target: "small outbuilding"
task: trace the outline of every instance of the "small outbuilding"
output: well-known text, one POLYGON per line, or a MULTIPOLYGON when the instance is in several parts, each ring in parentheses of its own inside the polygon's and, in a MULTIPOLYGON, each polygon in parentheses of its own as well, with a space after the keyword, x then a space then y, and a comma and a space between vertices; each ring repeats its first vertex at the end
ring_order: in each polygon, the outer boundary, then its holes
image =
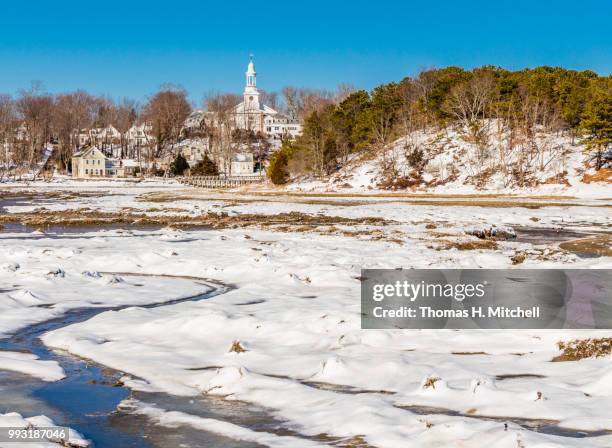
POLYGON ((238 153, 231 159, 231 175, 234 176, 248 175, 252 175, 254 171, 254 159, 252 153, 238 153))

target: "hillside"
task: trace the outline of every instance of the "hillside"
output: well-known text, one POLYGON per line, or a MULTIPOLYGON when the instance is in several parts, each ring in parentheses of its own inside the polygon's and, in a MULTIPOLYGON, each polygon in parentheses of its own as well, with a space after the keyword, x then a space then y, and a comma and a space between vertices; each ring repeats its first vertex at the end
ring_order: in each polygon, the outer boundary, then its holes
POLYGON ((511 194, 559 194, 581 196, 610 196, 612 189, 612 170, 610 166, 597 171, 593 169, 578 139, 572 139, 568 134, 539 132, 533 138, 527 139, 497 129, 497 122, 492 120, 488 125, 489 138, 486 147, 471 143, 469 137, 452 128, 438 130, 416 131, 395 141, 390 147, 374 153, 370 150, 352 155, 338 171, 327 177, 318 179, 311 176, 294 177, 286 187, 289 190, 321 192, 328 191, 354 192, 395 191, 458 194, 496 193, 511 194))

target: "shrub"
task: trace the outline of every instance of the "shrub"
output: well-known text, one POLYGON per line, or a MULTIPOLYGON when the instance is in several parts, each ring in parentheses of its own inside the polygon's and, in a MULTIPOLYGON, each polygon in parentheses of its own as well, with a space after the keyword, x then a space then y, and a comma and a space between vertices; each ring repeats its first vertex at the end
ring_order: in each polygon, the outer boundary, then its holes
POLYGON ((420 168, 422 164, 423 160, 423 151, 417 148, 414 148, 414 149, 406 154, 407 163, 413 168, 420 168))
POLYGON ((287 183, 289 179, 288 161, 288 157, 287 152, 284 148, 282 148, 272 156, 270 162, 267 172, 267 174, 271 181, 276 185, 281 185, 287 183))
POLYGON ((597 358, 612 355, 612 338, 588 338, 590 339, 578 340, 578 339, 565 342, 559 342, 558 346, 562 353, 552 359, 553 362, 576 361, 587 358, 597 358))
POLYGON ((191 168, 191 175, 204 176, 216 176, 219 174, 218 169, 214 162, 207 156, 209 155, 204 155, 204 158, 191 168))
POLYGON ((174 161, 172 163, 170 167, 170 172, 174 175, 182 175, 184 171, 188 169, 189 165, 187 161, 184 156, 180 153, 178 153, 174 161))

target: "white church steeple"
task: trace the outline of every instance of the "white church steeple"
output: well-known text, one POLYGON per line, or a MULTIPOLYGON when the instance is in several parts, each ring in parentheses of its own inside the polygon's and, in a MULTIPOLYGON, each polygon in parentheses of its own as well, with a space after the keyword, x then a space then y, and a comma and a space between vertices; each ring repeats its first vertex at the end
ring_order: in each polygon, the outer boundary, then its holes
POLYGON ((246 77, 246 86, 255 88, 256 86, 256 73, 254 68, 253 55, 251 53, 250 57, 250 60, 247 68, 246 77))
POLYGON ((259 93, 256 86, 256 73, 254 67, 253 56, 251 53, 249 63, 247 68, 246 75, 246 84, 244 92, 244 104, 248 110, 255 110, 259 111, 260 107, 259 102, 259 93))
POLYGON ((256 78, 256 74, 253 55, 250 55, 249 61, 247 66, 245 87, 243 94, 244 100, 233 108, 234 128, 237 129, 252 131, 267 136, 268 140, 274 148, 280 147, 281 140, 288 138, 294 138, 301 133, 302 127, 298 121, 282 114, 260 101, 260 94, 257 88, 256 78))

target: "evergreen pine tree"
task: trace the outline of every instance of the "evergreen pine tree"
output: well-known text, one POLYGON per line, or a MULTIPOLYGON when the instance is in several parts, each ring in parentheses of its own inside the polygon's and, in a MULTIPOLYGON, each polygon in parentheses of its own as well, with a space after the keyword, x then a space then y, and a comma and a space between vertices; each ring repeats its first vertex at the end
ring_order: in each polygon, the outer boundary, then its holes
POLYGON ((270 162, 269 166, 267 170, 267 174, 270 179, 275 185, 279 185, 287 183, 289 179, 289 175, 288 164, 289 159, 285 145, 272 156, 270 162))
POLYGON ((170 167, 170 170, 173 175, 179 175, 177 176, 183 175, 184 171, 188 169, 189 165, 187 161, 184 156, 180 153, 179 152, 170 167))
POLYGON ((219 173, 217 167, 213 161, 209 158, 207 154, 205 154, 203 160, 199 161, 195 166, 191 168, 191 175, 204 176, 217 176, 219 173))
POLYGON ((580 126, 585 135, 584 143, 588 153, 593 154, 597 171, 604 165, 604 154, 612 142, 612 94, 605 91, 597 91, 587 105, 581 121, 580 126))

